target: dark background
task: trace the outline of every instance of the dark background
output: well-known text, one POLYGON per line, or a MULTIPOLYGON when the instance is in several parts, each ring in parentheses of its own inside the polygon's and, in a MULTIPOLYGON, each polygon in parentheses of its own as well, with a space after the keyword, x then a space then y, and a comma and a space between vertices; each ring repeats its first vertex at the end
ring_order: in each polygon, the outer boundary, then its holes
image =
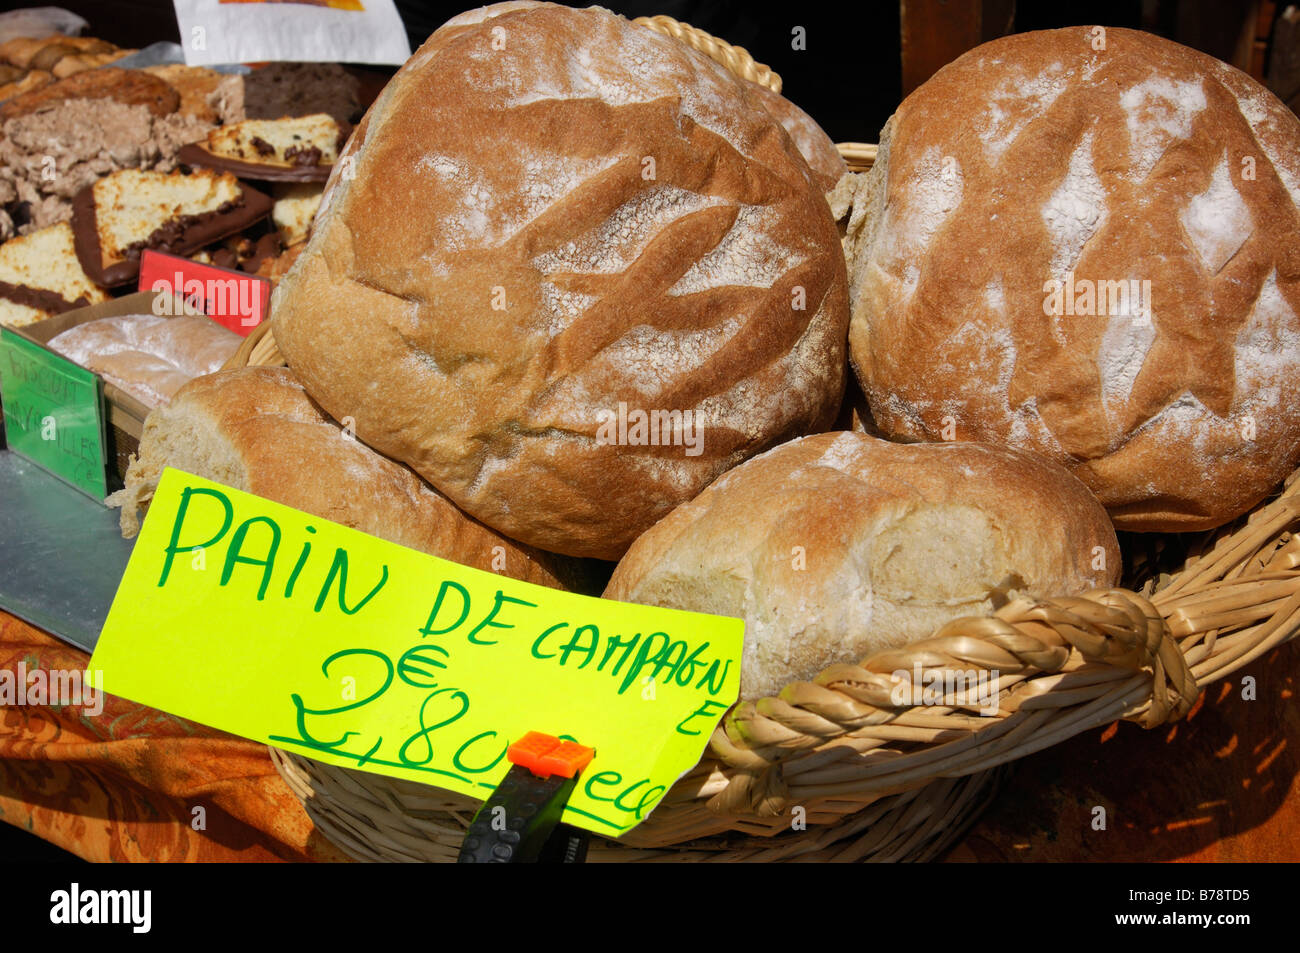
MULTIPOLYGON (((816 118, 834 141, 876 141, 881 126, 903 97, 900 38, 900 3, 895 0, 858 0, 854 3, 804 2, 765 3, 752 0, 607 0, 602 5, 628 17, 666 13, 744 48, 784 77, 784 93, 816 118), (805 27, 807 50, 791 50, 791 29, 797 25, 805 27)), ((1218 25, 1218 20, 1240 21, 1242 4, 1229 1, 1215 3, 1162 0, 1109 0, 1079 4, 1023 2, 985 3, 986 8, 1004 8, 999 22, 986 24, 982 32, 986 39, 1004 32, 1008 23, 1016 32, 1088 23, 1149 29, 1229 58, 1234 37, 1218 25)), ((170 0, 47 0, 87 18, 91 34, 125 47, 141 47, 158 40, 178 40, 178 30, 170 0)), ((452 15, 478 5, 474 0, 426 3, 397 0, 413 49, 452 15)), ((908 3, 915 29, 938 37, 955 32, 966 4, 930 0, 908 3)))

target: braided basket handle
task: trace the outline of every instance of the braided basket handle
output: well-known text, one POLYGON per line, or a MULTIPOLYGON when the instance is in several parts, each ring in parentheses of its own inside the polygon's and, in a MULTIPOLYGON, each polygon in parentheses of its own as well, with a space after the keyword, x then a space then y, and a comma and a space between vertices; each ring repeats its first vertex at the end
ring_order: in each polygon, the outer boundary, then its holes
POLYGON ((734 46, 716 38, 707 32, 676 20, 666 15, 636 18, 633 22, 683 42, 720 64, 739 77, 761 85, 778 94, 782 91, 782 78, 769 67, 756 61, 752 55, 742 47, 734 46))
POLYGON ((966 616, 945 624, 930 639, 872 655, 856 664, 831 664, 810 682, 789 683, 778 696, 741 702, 724 717, 712 737, 707 809, 728 816, 778 816, 794 798, 834 796, 848 810, 870 796, 906 790, 940 777, 956 777, 992 768, 1119 718, 1151 728, 1186 716, 1205 685, 1235 672, 1300 632, 1300 478, 1293 475, 1279 497, 1261 506, 1240 525, 1225 527, 1210 548, 1196 553, 1164 585, 1144 587, 1145 596, 1126 589, 1095 590, 1078 596, 1012 601, 989 616, 966 616), (972 715, 969 682, 940 689, 932 699, 899 689, 918 668, 927 674, 966 670, 991 675, 997 710, 972 715), (824 765, 845 760, 840 769, 824 765))
MULTIPOLYGON (((783 79, 765 64, 758 63, 747 50, 718 39, 707 32, 664 15, 652 17, 638 17, 633 22, 674 38, 703 53, 739 77, 761 85, 778 94, 783 90, 783 79)), ((845 141, 836 145, 850 172, 865 172, 871 168, 877 156, 877 144, 845 141)))
POLYGON ((239 369, 248 366, 285 366, 286 362, 278 350, 274 336, 270 332, 271 323, 268 317, 250 331, 236 352, 223 365, 221 370, 239 369))

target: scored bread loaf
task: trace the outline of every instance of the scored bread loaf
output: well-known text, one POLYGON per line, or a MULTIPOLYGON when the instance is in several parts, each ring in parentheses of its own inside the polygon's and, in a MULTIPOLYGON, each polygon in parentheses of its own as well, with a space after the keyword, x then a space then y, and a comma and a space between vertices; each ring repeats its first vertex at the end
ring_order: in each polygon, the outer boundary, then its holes
POLYGON ((394 77, 354 133, 330 180, 306 249, 272 295, 272 322, 278 347, 313 396, 330 414, 355 417, 359 439, 412 467, 468 512, 509 536, 551 551, 615 560, 639 533, 739 461, 788 438, 829 426, 842 395, 847 314, 843 252, 822 191, 790 138, 742 80, 684 44, 595 7, 580 10, 549 4, 505 4, 459 16, 434 34, 394 77))
POLYGON ((771 114, 780 122, 808 164, 823 191, 830 191, 848 170, 847 164, 831 139, 814 119, 798 106, 783 96, 756 84, 751 91, 771 114))
POLYGON ((986 440, 1032 450, 1066 465, 1099 495, 1120 530, 1153 531, 1207 530, 1251 509, 1300 462, 1300 120, 1268 91, 1236 68, 1158 37, 1123 29, 1076 27, 1007 37, 974 49, 945 67, 907 98, 886 126, 875 167, 861 181, 846 243, 852 271, 851 357, 881 432, 892 438, 986 440))
POLYGON ((580 568, 568 560, 537 552, 506 539, 463 514, 408 469, 370 450, 346 433, 313 402, 286 368, 249 367, 210 374, 192 381, 146 419, 138 456, 129 465, 123 489, 109 498, 110 505, 121 506, 120 522, 124 537, 134 537, 139 527, 138 512, 151 498, 167 465, 414 549, 480 569, 555 588, 582 588, 585 584, 580 568))
POLYGON ((839 432, 797 439, 740 465, 640 537, 618 565, 603 595, 608 599, 744 618, 746 626, 741 672, 742 698, 774 695, 789 681, 809 679, 832 662, 854 663, 868 654, 928 637, 942 624, 958 616, 984 613, 1012 591, 1044 597, 1071 594, 1115 584, 1121 563, 1115 532, 1096 498, 1065 469, 1018 450, 968 443, 897 445, 859 433, 839 432))

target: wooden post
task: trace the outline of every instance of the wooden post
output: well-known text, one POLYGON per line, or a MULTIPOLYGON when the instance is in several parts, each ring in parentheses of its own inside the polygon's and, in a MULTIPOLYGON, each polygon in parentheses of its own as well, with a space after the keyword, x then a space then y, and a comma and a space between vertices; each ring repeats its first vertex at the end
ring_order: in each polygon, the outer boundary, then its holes
POLYGON ((979 44, 1011 32, 1014 13, 1014 0, 900 0, 900 28, 903 96, 907 95, 945 65, 979 44))

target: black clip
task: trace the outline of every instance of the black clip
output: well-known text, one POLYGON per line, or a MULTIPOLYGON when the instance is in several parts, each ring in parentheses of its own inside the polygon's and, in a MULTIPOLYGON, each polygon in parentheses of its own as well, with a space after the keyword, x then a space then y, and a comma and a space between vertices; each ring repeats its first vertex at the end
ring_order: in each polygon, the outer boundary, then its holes
MULTIPOLYGON (((505 777, 475 815, 466 833, 457 863, 585 863, 589 839, 586 831, 559 822, 566 805, 576 786, 578 771, 568 778, 556 772, 544 777, 522 764, 514 763, 505 777)), ((510 760, 516 760, 513 748, 510 760)))

